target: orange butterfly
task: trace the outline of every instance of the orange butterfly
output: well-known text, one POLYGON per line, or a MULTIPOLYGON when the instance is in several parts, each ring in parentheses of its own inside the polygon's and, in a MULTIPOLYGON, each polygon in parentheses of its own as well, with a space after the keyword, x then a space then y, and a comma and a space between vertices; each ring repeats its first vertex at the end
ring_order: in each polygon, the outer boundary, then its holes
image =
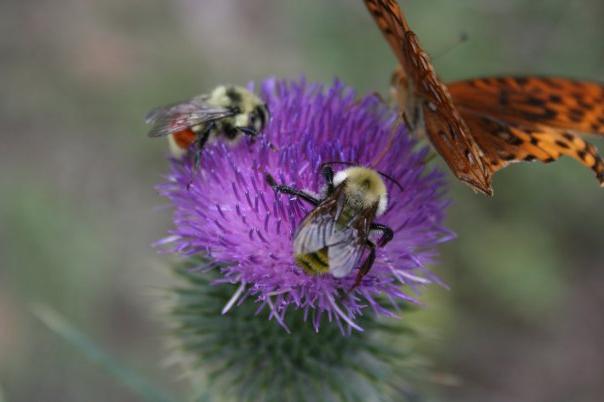
POLYGON ((391 80, 405 121, 409 128, 423 130, 455 175, 474 189, 488 195, 494 194, 491 184, 493 174, 513 162, 538 160, 545 163, 554 161, 563 155, 573 157, 595 172, 600 185, 604 187, 604 164, 595 147, 579 137, 578 133, 604 134, 604 84, 559 78, 533 77, 494 77, 455 82, 446 86, 437 76, 427 54, 423 50, 395 0, 363 0, 396 55, 400 63, 391 80))

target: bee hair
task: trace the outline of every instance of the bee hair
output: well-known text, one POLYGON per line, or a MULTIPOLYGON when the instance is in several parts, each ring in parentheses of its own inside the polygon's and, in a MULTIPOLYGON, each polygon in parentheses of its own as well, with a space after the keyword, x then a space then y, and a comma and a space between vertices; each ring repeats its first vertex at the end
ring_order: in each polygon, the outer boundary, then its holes
MULTIPOLYGON (((322 170, 324 166, 326 166, 340 164, 340 165, 355 166, 362 166, 361 164, 357 163, 341 161, 327 161, 329 162, 324 162, 320 165, 322 170)), ((376 172, 396 185, 401 191, 402 192, 404 192, 404 189, 400 183, 395 179, 389 175, 378 170, 376 170, 376 172)))

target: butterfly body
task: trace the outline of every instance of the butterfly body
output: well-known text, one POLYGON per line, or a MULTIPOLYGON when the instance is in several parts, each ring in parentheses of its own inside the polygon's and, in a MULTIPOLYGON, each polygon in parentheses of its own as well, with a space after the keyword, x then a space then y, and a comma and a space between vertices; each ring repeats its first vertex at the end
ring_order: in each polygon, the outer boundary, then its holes
POLYGON ((595 147, 581 139, 578 134, 604 134, 604 85, 592 82, 543 77, 496 77, 461 81, 446 85, 439 79, 427 55, 420 46, 417 36, 410 28, 403 14, 395 0, 363 0, 394 52, 400 64, 391 80, 406 125, 412 130, 423 131, 454 174, 477 191, 492 196, 492 175, 512 162, 539 160, 547 164, 564 155, 574 158, 593 171, 600 183, 604 186, 604 164, 595 147))

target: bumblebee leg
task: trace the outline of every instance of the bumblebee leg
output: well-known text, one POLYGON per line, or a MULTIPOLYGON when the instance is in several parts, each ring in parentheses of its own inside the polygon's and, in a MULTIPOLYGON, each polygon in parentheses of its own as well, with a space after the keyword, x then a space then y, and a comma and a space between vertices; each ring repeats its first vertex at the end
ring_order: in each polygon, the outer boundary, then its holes
POLYGON ((245 127, 237 127, 236 129, 242 133, 250 137, 254 140, 258 134, 255 130, 245 127))
POLYGON ((194 158, 194 167, 195 171, 199 170, 201 157, 200 156, 200 151, 197 149, 195 149, 194 158))
POLYGON ((327 184, 327 194, 332 194, 334 189, 333 179, 334 177, 333 169, 329 166, 327 165, 322 167, 321 172, 327 184))
POLYGON ((372 241, 367 241, 367 245, 370 249, 369 255, 360 268, 357 274, 354 285, 349 291, 350 292, 359 286, 361 282, 363 277, 369 272, 375 260, 376 256, 376 246, 372 241))
POLYGON ((387 243, 391 241, 394 235, 393 230, 389 227, 385 225, 376 223, 372 223, 370 226, 370 230, 378 230, 382 231, 382 236, 377 244, 381 247, 385 246, 387 243))
POLYGON ((265 178, 268 184, 277 192, 283 193, 299 197, 304 200, 316 206, 321 202, 312 196, 304 192, 288 186, 284 185, 277 184, 274 178, 270 174, 266 174, 265 178))
MULTIPOLYGON (((238 128, 239 131, 251 138, 253 144, 254 143, 255 143, 258 136, 259 132, 256 131, 248 128, 238 128)), ((278 149, 276 146, 267 140, 264 140, 268 146, 272 151, 277 151, 278 149)))
POLYGON ((210 133, 214 126, 212 122, 212 124, 208 125, 207 129, 200 135, 198 140, 195 142, 194 157, 195 170, 199 170, 200 163, 201 157, 201 153, 203 149, 209 138, 210 133))

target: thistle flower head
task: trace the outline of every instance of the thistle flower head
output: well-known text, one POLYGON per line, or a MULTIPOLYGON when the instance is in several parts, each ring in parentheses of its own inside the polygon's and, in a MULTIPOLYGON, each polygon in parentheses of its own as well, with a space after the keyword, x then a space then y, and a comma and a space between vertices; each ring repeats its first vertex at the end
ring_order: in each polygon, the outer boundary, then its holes
MULTIPOLYGON (((291 330, 291 335, 269 321, 254 316, 256 308, 253 303, 246 302, 225 316, 219 315, 222 308, 238 285, 211 286, 211 282, 220 274, 216 270, 201 276, 188 269, 201 262, 198 257, 186 260, 174 270, 180 280, 175 288, 171 289, 170 320, 173 336, 173 354, 171 359, 191 381, 200 394, 198 401, 229 402, 261 401, 266 402, 352 401, 413 402, 424 401, 423 394, 429 390, 433 370, 430 362, 416 352, 416 339, 430 334, 419 332, 409 324, 409 320, 377 319, 366 316, 358 317, 365 330, 342 338, 336 326, 324 326, 318 334, 304 320, 302 310, 290 311, 284 319, 291 330)), ((259 314, 266 318, 268 310, 259 314)))
POLYGON ((229 310, 247 298, 253 298, 261 308, 271 309, 269 316, 287 328, 285 315, 288 310, 300 309, 318 332, 323 316, 336 322, 344 332, 361 328, 355 321, 368 307, 381 314, 390 315, 400 301, 416 302, 413 295, 419 287, 438 280, 425 267, 433 261, 436 245, 453 237, 442 225, 446 203, 441 173, 426 168, 427 149, 416 149, 416 142, 397 121, 397 115, 376 96, 367 96, 359 99, 354 91, 338 82, 327 88, 317 84, 270 79, 262 83, 259 94, 267 102, 272 118, 257 142, 245 139, 235 146, 219 142, 206 147, 201 157, 200 169, 196 168, 192 158, 173 161, 168 181, 159 187, 161 193, 170 199, 174 207, 174 227, 169 236, 170 250, 185 256, 203 255, 215 262, 199 268, 220 268, 221 278, 214 282, 238 284, 237 290, 224 310, 229 310), (384 173, 399 183, 402 189, 386 180, 389 197, 388 209, 376 220, 394 229, 394 239, 384 247, 378 248, 375 263, 358 287, 348 293, 355 281, 356 269, 343 279, 329 274, 309 275, 295 264, 292 245, 296 228, 313 207, 298 198, 277 193, 266 183, 265 174, 271 174, 277 181, 302 190, 318 194, 325 183, 320 173, 321 164, 328 161, 340 161, 368 167, 384 173))

